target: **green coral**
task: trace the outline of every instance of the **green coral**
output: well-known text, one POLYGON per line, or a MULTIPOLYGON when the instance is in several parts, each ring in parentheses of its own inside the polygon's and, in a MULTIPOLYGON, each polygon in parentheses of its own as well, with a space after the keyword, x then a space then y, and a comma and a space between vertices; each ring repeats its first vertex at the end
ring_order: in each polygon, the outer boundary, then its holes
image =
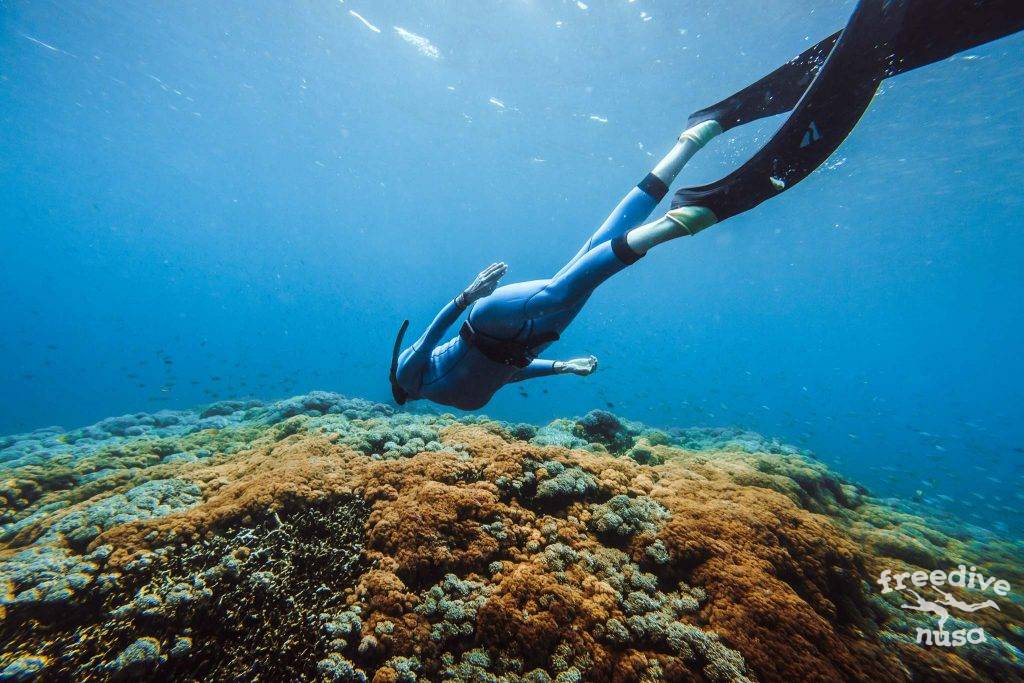
POLYGON ((455 574, 447 574, 443 579, 428 590, 415 611, 427 617, 432 623, 430 638, 439 644, 451 639, 468 638, 473 635, 478 610, 485 603, 488 591, 483 583, 460 579, 455 574))
POLYGON ((540 466, 544 474, 538 477, 535 496, 539 500, 552 499, 567 499, 571 498, 582 499, 598 490, 597 481, 593 475, 576 466, 567 467, 558 461, 549 460, 542 462, 540 466))
POLYGON ((40 542, 55 544, 62 541, 76 548, 83 548, 104 531, 121 524, 164 516, 190 508, 201 501, 201 492, 197 484, 175 479, 148 481, 121 494, 112 495, 84 508, 63 516, 52 525, 41 538, 40 542))
POLYGON ((590 505, 592 516, 587 525, 593 532, 626 538, 643 533, 656 533, 662 523, 671 517, 670 513, 658 502, 646 496, 631 497, 626 495, 616 495, 606 503, 590 505))

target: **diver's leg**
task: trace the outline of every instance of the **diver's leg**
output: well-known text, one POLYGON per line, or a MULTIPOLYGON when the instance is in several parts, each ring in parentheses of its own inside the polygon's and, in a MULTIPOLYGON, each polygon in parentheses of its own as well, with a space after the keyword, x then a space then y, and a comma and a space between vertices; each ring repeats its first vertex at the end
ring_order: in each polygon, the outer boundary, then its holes
POLYGON ((558 320, 558 313, 570 313, 572 317, 596 288, 607 279, 634 263, 643 255, 631 249, 623 236, 619 235, 592 248, 550 280, 525 302, 524 312, 528 318, 535 320, 551 316, 558 320))
POLYGON ((689 159, 722 130, 715 121, 705 121, 692 127, 679 136, 677 143, 644 180, 625 197, 601 227, 584 245, 580 252, 550 280, 519 283, 502 287, 476 305, 470 315, 471 323, 484 333, 501 338, 513 338, 523 329, 528 321, 550 316, 548 321, 559 327, 574 315, 598 285, 637 260, 646 252, 633 249, 627 242, 626 234, 647 217, 667 192, 668 186, 689 159))
POLYGON ((574 260, 594 247, 638 225, 646 219, 667 193, 667 185, 652 174, 648 174, 639 184, 631 189, 600 226, 581 247, 574 260))
POLYGON ((693 126, 682 133, 674 146, 646 177, 624 197, 600 227, 584 244, 579 251, 554 277, 559 276, 569 268, 586 252, 602 243, 624 234, 644 221, 668 192, 668 188, 684 166, 701 148, 723 130, 716 121, 704 121, 693 126))
POLYGON ((619 235, 594 247, 583 254, 552 279, 517 283, 501 287, 492 294, 474 305, 469 317, 474 329, 490 336, 505 339, 519 338, 524 334, 560 333, 581 310, 587 299, 600 284, 639 259, 642 255, 629 247, 624 236, 619 235))

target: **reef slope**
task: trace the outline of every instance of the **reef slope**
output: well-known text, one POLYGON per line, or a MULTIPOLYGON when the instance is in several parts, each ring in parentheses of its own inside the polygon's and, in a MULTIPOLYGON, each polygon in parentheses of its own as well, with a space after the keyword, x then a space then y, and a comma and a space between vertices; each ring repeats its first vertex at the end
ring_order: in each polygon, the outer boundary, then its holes
POLYGON ((0 439, 0 680, 106 680, 559 681, 1003 681, 1024 679, 1024 612, 1017 597, 950 623, 949 628, 984 627, 987 641, 955 648, 917 645, 915 628, 932 628, 931 616, 900 609, 902 593, 880 594, 876 579, 883 570, 910 571, 976 565, 1018 587, 1023 579, 1021 547, 977 529, 936 521, 901 503, 875 499, 803 452, 748 432, 698 429, 659 431, 601 412, 540 427, 487 420, 395 412, 390 406, 319 392, 278 402, 222 402, 197 410, 123 416, 70 432, 55 428, 0 439))

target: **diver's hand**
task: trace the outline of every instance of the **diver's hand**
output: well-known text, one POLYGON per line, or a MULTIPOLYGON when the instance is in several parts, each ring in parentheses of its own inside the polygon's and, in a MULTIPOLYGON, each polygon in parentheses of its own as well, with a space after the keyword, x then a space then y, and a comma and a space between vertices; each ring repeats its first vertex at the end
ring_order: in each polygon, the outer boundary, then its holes
POLYGON ((597 358, 593 355, 583 358, 578 358, 555 362, 555 368, 559 373, 566 374, 574 374, 582 376, 586 376, 591 374, 596 371, 598 362, 597 358))
POLYGON ((507 271, 507 265, 501 261, 490 265, 480 273, 468 287, 455 299, 458 306, 464 309, 476 301, 489 295, 495 291, 499 281, 507 271))

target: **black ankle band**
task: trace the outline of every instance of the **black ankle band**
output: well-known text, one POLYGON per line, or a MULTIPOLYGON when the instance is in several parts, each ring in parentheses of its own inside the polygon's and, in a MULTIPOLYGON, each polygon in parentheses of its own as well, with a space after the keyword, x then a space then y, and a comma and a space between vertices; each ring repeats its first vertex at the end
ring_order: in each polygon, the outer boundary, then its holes
POLYGON ((662 180, 652 173, 650 173, 636 186, 640 189, 659 202, 665 197, 669 190, 668 186, 662 180))
POLYGON ((645 254, 640 254, 634 251, 628 244, 625 237, 620 235, 611 240, 611 246, 614 254, 626 265, 631 265, 640 259, 645 254))

